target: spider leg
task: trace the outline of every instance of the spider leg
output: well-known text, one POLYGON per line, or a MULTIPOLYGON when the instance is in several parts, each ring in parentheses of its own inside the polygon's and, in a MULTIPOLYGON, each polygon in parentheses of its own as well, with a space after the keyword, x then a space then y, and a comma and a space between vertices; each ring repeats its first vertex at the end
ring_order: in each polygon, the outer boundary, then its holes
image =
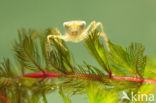
POLYGON ((88 32, 90 30, 91 26, 92 28, 91 32, 94 32, 92 31, 96 29, 95 28, 96 22, 94 21, 92 21, 88 26, 85 31, 88 32))
POLYGON ((64 40, 65 38, 64 39, 65 35, 64 37, 58 29, 56 29, 56 33, 60 35, 48 35, 47 37, 47 41, 50 48, 50 50, 52 50, 52 46, 50 42, 51 37, 53 40, 54 38, 54 41, 60 45, 60 46, 66 50, 68 50, 57 40, 60 39, 64 40))
POLYGON ((84 36, 83 34, 82 39, 86 39, 89 32, 87 32, 91 29, 90 33, 91 32, 93 32, 96 28, 95 29, 96 22, 94 21, 92 21, 85 30, 84 32, 84 36))
POLYGON ((62 34, 56 27, 55 31, 56 33, 62 36, 62 34))
POLYGON ((105 41, 108 52, 109 50, 110 52, 109 43, 108 44, 109 41, 105 33, 104 32, 104 28, 101 22, 97 22, 94 26, 96 26, 91 30, 93 31, 99 27, 100 27, 101 31, 102 32, 98 34, 101 36, 102 36, 105 41))

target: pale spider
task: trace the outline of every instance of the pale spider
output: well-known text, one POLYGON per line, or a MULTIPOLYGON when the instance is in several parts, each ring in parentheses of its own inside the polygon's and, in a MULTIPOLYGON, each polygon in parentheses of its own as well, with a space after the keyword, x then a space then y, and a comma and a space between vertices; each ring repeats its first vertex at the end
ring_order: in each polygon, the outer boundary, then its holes
POLYGON ((68 21, 63 23, 63 27, 64 26, 66 31, 65 35, 61 35, 63 34, 57 29, 56 28, 56 33, 60 34, 58 35, 49 35, 48 34, 47 39, 50 49, 52 49, 50 41, 50 38, 54 39, 58 44, 66 50, 66 48, 56 39, 61 39, 65 41, 78 42, 87 38, 89 33, 94 31, 96 29, 99 27, 101 28, 101 32, 98 35, 102 36, 106 43, 107 48, 109 51, 108 40, 106 36, 106 35, 103 30, 103 26, 101 22, 98 22, 92 21, 89 26, 85 29, 86 22, 84 21, 75 20, 73 21, 68 21), (90 32, 89 31, 90 29, 90 32))

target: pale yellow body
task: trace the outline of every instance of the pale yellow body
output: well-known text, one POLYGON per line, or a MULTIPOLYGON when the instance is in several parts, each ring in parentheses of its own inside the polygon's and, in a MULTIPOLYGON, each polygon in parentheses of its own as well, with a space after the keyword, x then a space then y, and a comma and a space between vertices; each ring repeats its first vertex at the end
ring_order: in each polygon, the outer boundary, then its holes
POLYGON ((106 36, 106 35, 103 30, 103 26, 102 23, 98 22, 92 21, 90 25, 87 25, 89 26, 85 29, 86 22, 84 21, 80 21, 76 20, 74 21, 70 21, 64 22, 63 26, 64 26, 66 31, 65 34, 66 35, 62 35, 60 31, 57 28, 56 31, 59 35, 48 35, 47 38, 48 43, 51 49, 52 49, 50 42, 50 38, 54 39, 57 42, 65 49, 67 49, 56 39, 61 39, 65 41, 78 42, 87 38, 89 36, 86 36, 90 33, 88 32, 92 32, 96 29, 98 28, 96 27, 100 27, 101 31, 99 35, 103 37, 106 43, 108 50, 109 50, 108 44, 108 40, 106 36))

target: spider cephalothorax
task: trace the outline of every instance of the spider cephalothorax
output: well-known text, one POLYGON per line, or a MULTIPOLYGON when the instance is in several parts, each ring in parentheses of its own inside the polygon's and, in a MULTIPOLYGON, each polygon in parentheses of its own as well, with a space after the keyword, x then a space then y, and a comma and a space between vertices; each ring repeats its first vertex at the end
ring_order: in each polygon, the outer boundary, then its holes
POLYGON ((78 36, 82 34, 84 32, 86 23, 85 21, 67 21, 69 22, 64 22, 64 24, 63 24, 66 30, 66 34, 69 35, 74 36, 78 36))
POLYGON ((108 40, 106 36, 106 35, 103 30, 103 26, 101 22, 97 22, 93 21, 87 26, 89 27, 85 28, 86 23, 87 22, 78 20, 74 20, 72 21, 68 21, 63 23, 63 27, 64 26, 66 31, 65 35, 62 35, 60 31, 57 28, 56 30, 59 35, 48 35, 47 40, 50 47, 51 48, 52 48, 50 42, 50 38, 52 38, 58 43, 65 49, 64 46, 56 39, 61 39, 65 41, 78 42, 87 38, 90 31, 91 32, 92 32, 99 27, 100 27, 101 31, 99 34, 101 36, 102 36, 106 43, 108 49, 109 49, 108 46, 108 40))

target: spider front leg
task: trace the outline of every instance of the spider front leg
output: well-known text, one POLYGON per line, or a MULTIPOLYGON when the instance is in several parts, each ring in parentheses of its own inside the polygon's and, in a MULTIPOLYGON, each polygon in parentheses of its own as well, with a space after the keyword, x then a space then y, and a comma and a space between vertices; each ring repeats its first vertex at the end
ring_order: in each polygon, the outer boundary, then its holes
POLYGON ((91 22, 92 23, 88 26, 87 30, 89 30, 92 26, 91 32, 92 32, 99 27, 100 27, 101 31, 102 32, 98 35, 102 36, 105 41, 106 45, 108 51, 110 51, 108 40, 106 34, 104 33, 104 29, 102 23, 100 22, 96 22, 95 21, 91 22))
POLYGON ((62 33, 58 31, 60 30, 56 29, 56 33, 60 34, 58 35, 48 35, 47 37, 47 41, 50 48, 50 50, 52 50, 52 46, 50 42, 50 39, 54 39, 54 41, 60 45, 63 49, 68 50, 61 44, 62 43, 57 40, 60 39, 64 40, 64 36, 61 34, 62 33))
POLYGON ((94 28, 96 24, 95 20, 94 22, 93 20, 88 26, 86 29, 86 33, 87 32, 90 30, 91 26, 92 28, 91 32, 94 32, 92 31, 96 29, 94 28))
POLYGON ((109 45, 109 41, 104 31, 104 28, 101 22, 97 22, 94 28, 96 29, 97 28, 100 26, 101 30, 100 36, 102 36, 105 41, 107 49, 108 49, 109 52, 110 50, 109 45))

